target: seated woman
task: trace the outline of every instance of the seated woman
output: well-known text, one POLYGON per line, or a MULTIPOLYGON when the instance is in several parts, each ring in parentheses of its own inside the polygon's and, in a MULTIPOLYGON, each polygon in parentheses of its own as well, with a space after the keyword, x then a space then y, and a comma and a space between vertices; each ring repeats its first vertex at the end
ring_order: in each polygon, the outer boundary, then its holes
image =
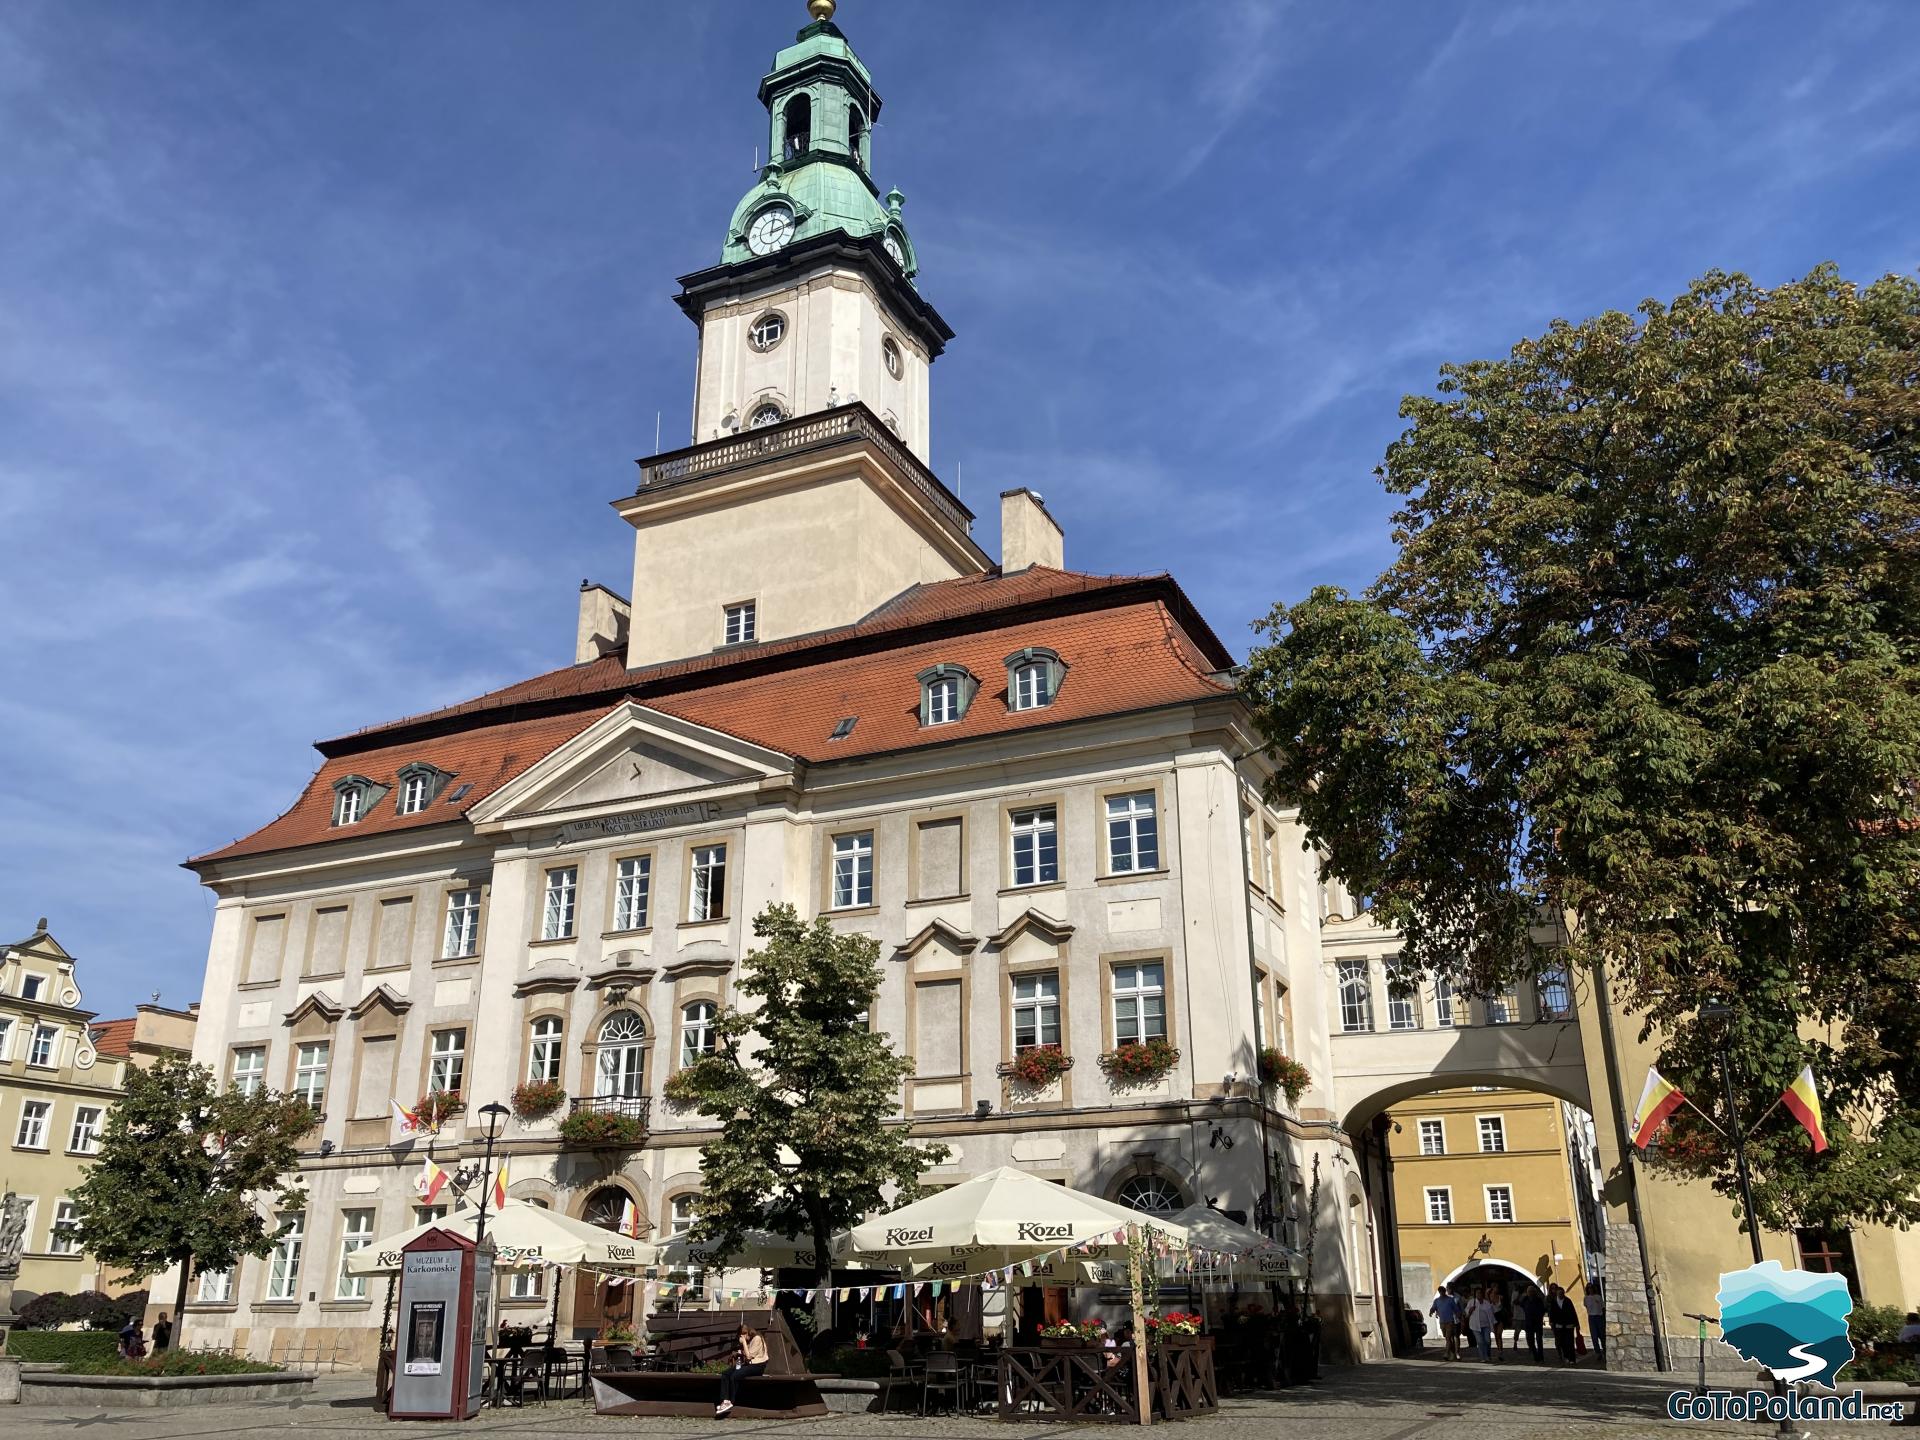
POLYGON ((715 1418, 723 1417, 734 1408, 744 1379, 764 1374, 769 1360, 766 1339, 742 1320, 737 1333, 735 1359, 721 1375, 721 1399, 715 1411, 715 1418))

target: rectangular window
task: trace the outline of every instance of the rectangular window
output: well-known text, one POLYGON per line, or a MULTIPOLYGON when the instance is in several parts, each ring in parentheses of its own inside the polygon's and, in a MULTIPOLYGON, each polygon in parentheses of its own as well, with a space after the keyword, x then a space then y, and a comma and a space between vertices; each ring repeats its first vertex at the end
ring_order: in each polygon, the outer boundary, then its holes
POLYGON ((755 641, 757 620, 756 603, 751 601, 725 606, 724 643, 731 646, 755 641))
POLYGON ((562 1061, 562 1022, 557 1016, 544 1016, 533 1021, 530 1032, 529 1081, 558 1083, 561 1077, 562 1061))
POLYGON ((1491 1025, 1516 1024, 1519 1018, 1517 996, 1511 989, 1489 994, 1485 1000, 1487 1021, 1491 1025))
POLYGON ((1425 1189, 1426 1212, 1427 1222, 1431 1224, 1452 1224, 1451 1192, 1449 1187, 1429 1187, 1425 1189))
POLYGON ((1414 993, 1398 993, 1390 986, 1389 993, 1389 1029, 1399 1031, 1415 1030, 1420 1028, 1417 998, 1414 993))
POLYGON ((348 1263, 352 1255, 373 1242, 374 1211, 370 1209, 348 1209, 343 1212, 339 1270, 336 1291, 336 1299, 364 1299, 367 1295, 366 1276, 349 1274, 348 1263))
POLYGON ((624 857, 616 865, 615 903, 613 928, 617 931, 642 930, 649 925, 651 855, 624 857))
POLYGON ((1160 963, 1115 965, 1112 971, 1112 992, 1114 1011, 1114 1033, 1116 1045, 1166 1038, 1164 970, 1160 963))
POLYGON ((1270 895, 1278 899, 1280 895, 1280 875, 1276 864, 1275 851, 1276 830, 1262 820, 1261 825, 1260 880, 1270 895))
POLYGON ((1491 1223, 1514 1223, 1515 1217, 1511 1187, 1504 1185, 1490 1185, 1485 1187, 1486 1209, 1486 1220, 1491 1223))
POLYGON ((451 892, 448 896, 445 934, 443 946, 443 958, 459 958, 477 954, 481 893, 477 886, 451 892))
POLYGON ((330 1056, 330 1043, 322 1041, 305 1043, 298 1046, 293 1092, 307 1102, 316 1114, 323 1112, 330 1056))
POLYGON ((81 1246, 79 1229, 81 1220, 78 1208, 73 1201, 63 1199, 56 1202, 48 1243, 49 1252, 58 1255, 71 1255, 80 1253, 81 1246))
POLYGON ((336 803, 336 812, 335 823, 342 826, 356 824, 361 815, 362 793, 358 788, 351 787, 338 792, 336 803))
POLYGON ((698 922, 722 919, 725 913, 726 869, 726 845, 695 846, 692 863, 689 905, 689 922, 698 922))
POLYGON ((568 866, 546 871, 542 928, 541 935, 543 940, 570 939, 575 934, 575 915, 578 867, 568 866))
POLYGON ((711 1001, 695 1001, 682 1009, 681 1052, 681 1066, 689 1066, 715 1052, 717 1044, 715 1025, 717 1018, 717 1007, 711 1001))
POLYGON ((926 713, 925 724, 930 725, 949 723, 960 718, 959 706, 960 682, 957 677, 946 677, 932 680, 926 688, 926 713))
MULTIPOLYGON (((693 1207, 695 1196, 688 1194, 674 1197, 670 1205, 669 1220, 670 1236, 684 1235, 692 1226, 696 1218, 693 1207)), ((672 1279, 686 1285, 685 1299, 699 1300, 704 1298, 704 1270, 694 1268, 681 1272, 672 1272, 672 1279)))
POLYGON ((1373 1029, 1369 967, 1366 960, 1347 960, 1338 962, 1338 987, 1342 1031, 1348 1033, 1367 1032, 1373 1029))
POLYGON ((1159 867, 1157 839, 1157 810, 1153 791, 1109 797, 1106 803, 1110 874, 1156 871, 1159 867))
POLYGON ((1012 857, 1012 883, 1015 887, 1058 882, 1056 811, 1053 806, 1011 812, 1010 820, 1012 857))
POLYGON ((466 1031, 463 1027, 436 1032, 432 1038, 428 1083, 429 1090, 447 1093, 458 1093, 463 1089, 466 1031))
POLYGON ((230 1303, 232 1292, 232 1270, 200 1270, 197 1279, 197 1297, 200 1304, 217 1305, 230 1303))
POLYGON ((39 999, 45 982, 42 976, 31 974, 22 974, 20 993, 22 999, 31 1001, 39 999))
POLYGON ((401 815, 409 815, 418 813, 426 808, 430 792, 430 780, 426 775, 415 774, 406 778, 403 784, 398 810, 401 815))
POLYGON ((304 1235, 304 1215, 301 1211, 278 1214, 279 1234, 271 1253, 267 1299, 271 1301, 297 1300, 304 1235))
POLYGON ((1500 1153, 1506 1150, 1503 1116, 1495 1115, 1478 1117, 1478 1130, 1479 1148, 1482 1153, 1500 1153))
POLYGON ((37 1024, 32 1033, 27 1058, 28 1065, 51 1068, 54 1064, 58 1031, 52 1027, 37 1024))
POLYGON ((1455 1025, 1454 1010, 1454 988, 1450 977, 1444 976, 1435 976, 1434 988, 1436 1025, 1443 1028, 1451 1028, 1455 1025))
POLYGON ((1014 710, 1026 710, 1045 707, 1052 699, 1052 676, 1050 666, 1045 662, 1030 662, 1017 667, 1013 675, 1014 710))
POLYGON ((838 909, 867 907, 873 905, 873 832, 862 832, 857 834, 836 836, 833 843, 832 907, 838 909))
POLYGON ((28 1149, 47 1149, 47 1130, 51 1109, 50 1102, 28 1100, 23 1102, 15 1143, 16 1147, 28 1149))
POLYGON ((264 1047, 244 1047, 232 1051, 229 1091, 245 1096, 251 1096, 259 1092, 265 1083, 266 1051, 264 1047))
POLYGON ((0 1017, 0 1063, 11 1059, 11 1044, 13 1029, 13 1022, 10 1018, 0 1017))
POLYGON ((94 1154, 98 1149, 103 1111, 101 1107, 80 1105, 76 1107, 68 1147, 70 1151, 82 1154, 94 1154))
POLYGON ((525 1268, 508 1271, 507 1298, 518 1300, 536 1300, 542 1298, 544 1293, 542 1288, 544 1271, 541 1267, 525 1268))
POLYGON ((1016 1052, 1038 1046, 1056 1046, 1060 1043, 1059 982, 1057 971, 1016 975, 1011 979, 1013 1037, 1016 1052))
POLYGON ((449 1205, 442 1204, 414 1206, 416 1226, 422 1226, 446 1219, 449 1212, 449 1205))
POLYGON ((1444 1120, 1436 1119, 1422 1119, 1418 1122, 1419 1146, 1421 1155, 1444 1155, 1446 1151, 1444 1125, 1444 1120))

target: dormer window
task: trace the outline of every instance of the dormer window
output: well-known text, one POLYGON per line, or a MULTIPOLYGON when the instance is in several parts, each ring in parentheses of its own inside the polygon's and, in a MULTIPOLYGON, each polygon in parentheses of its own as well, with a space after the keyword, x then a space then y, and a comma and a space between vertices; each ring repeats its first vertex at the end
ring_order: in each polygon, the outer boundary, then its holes
POLYGON ((964 716, 978 687, 978 681, 961 665, 942 663, 921 672, 918 678, 922 689, 921 724, 930 726, 956 722, 964 716))
POLYGON ((433 802, 451 776, 426 762, 411 762, 398 770, 399 792, 397 807, 398 813, 403 816, 421 813, 433 802))
POLYGON ((357 823, 367 816, 389 788, 360 775, 350 775, 334 782, 335 798, 333 810, 333 825, 338 826, 349 826, 357 823))
POLYGON ((1043 708, 1051 704, 1063 679, 1065 666, 1056 653, 1048 649, 1030 646, 1007 657, 1009 709, 1021 711, 1043 708))

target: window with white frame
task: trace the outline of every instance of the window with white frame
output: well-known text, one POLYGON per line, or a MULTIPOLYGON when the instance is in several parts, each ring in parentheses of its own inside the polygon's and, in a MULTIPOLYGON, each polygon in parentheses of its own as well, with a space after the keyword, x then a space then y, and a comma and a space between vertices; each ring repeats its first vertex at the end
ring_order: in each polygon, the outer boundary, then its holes
POLYGON ((1477 1117, 1479 1148, 1482 1153, 1500 1153, 1506 1150, 1504 1123, 1503 1117, 1498 1115, 1485 1115, 1477 1117))
POLYGON ((1013 1040, 1016 1053, 1030 1048, 1059 1045, 1061 1041, 1058 971, 1017 974, 1011 978, 1013 1040))
POLYGON ((1445 975, 1437 975, 1434 981, 1435 1015, 1436 1025, 1442 1028, 1452 1028, 1455 1024, 1454 999, 1454 987, 1451 978, 1445 975))
POLYGON ((1485 1002, 1488 1025, 1498 1025, 1516 1023, 1519 1019, 1517 995, 1510 989, 1488 994, 1485 1002))
POLYGON ((1419 1150, 1421 1155, 1442 1155, 1446 1153, 1444 1121, 1438 1118, 1423 1118, 1418 1121, 1419 1150))
POLYGON ((541 936, 544 941, 574 937, 578 874, 577 866, 565 866, 546 871, 541 936))
POLYGON ((1106 818, 1109 848, 1109 870, 1114 874, 1153 871, 1159 868, 1157 832, 1157 810, 1154 791, 1107 797, 1106 818))
POLYGON ((689 922, 698 922, 722 919, 725 913, 726 875, 726 846, 721 844, 694 847, 693 851, 689 891, 689 922))
POLYGON ((1390 1030, 1402 1031, 1413 1030, 1420 1028, 1417 994, 1390 986, 1388 996, 1389 1026, 1390 1030))
POLYGON ((756 406, 750 414, 748 422, 749 428, 766 428, 782 423, 786 417, 781 407, 776 402, 766 402, 756 406))
POLYGON ((52 1108, 50 1102, 31 1100, 23 1101, 15 1142, 16 1148, 29 1149, 48 1149, 47 1131, 52 1108))
POLYGON ((428 1205, 413 1206, 417 1227, 437 1222, 446 1219, 450 1208, 446 1203, 428 1205))
POLYGON ((368 1207, 343 1210, 339 1268, 336 1289, 336 1299, 356 1300, 367 1298, 366 1276, 349 1273, 350 1257, 373 1242, 374 1211, 368 1207))
MULTIPOLYGON (((690 1231, 697 1217, 694 1208, 695 1195, 690 1194, 675 1196, 670 1203, 669 1216, 670 1236, 682 1236, 690 1231)), ((697 1268, 690 1268, 683 1272, 673 1272, 684 1277, 682 1281, 687 1287, 684 1298, 697 1299, 704 1298, 704 1270, 697 1268)))
POLYGON ((623 857, 616 863, 613 928, 618 932, 648 928, 650 907, 651 855, 623 857))
POLYGON ((1137 1043, 1166 1037, 1164 967, 1160 962, 1117 964, 1111 970, 1115 1044, 1137 1043))
POLYGON ((267 1297, 268 1301, 290 1301, 298 1298, 299 1279, 304 1239, 304 1212, 285 1212, 276 1217, 279 1229, 270 1257, 267 1297))
POLYGON ((467 1033, 464 1027, 437 1031, 432 1035, 428 1079, 428 1090, 452 1094, 462 1092, 464 1080, 464 1067, 467 1033))
POLYGON ((1051 806, 1012 811, 1010 817, 1011 861, 1012 884, 1016 887, 1057 882, 1059 878, 1058 866, 1056 810, 1051 806))
POLYGON ((1424 1192, 1425 1198, 1427 1224, 1452 1224, 1451 1187, 1426 1187, 1424 1192))
POLYGON ((51 1068, 55 1063, 59 1031, 52 1026, 36 1025, 32 1033, 27 1056, 27 1064, 34 1066, 51 1068))
POLYGON ((14 1026, 11 1018, 5 1017, 0 1017, 0 1063, 11 1059, 11 1044, 14 1026))
POLYGON ((867 907, 873 905, 873 833, 869 831, 833 837, 831 908, 839 909, 867 907))
POLYGON ((442 958, 450 959, 471 956, 477 952, 481 899, 481 890, 477 887, 467 887, 448 893, 446 921, 442 958))
POLYGON ((364 799, 364 792, 357 786, 348 786, 338 790, 336 794, 334 822, 338 826, 354 825, 361 818, 364 799))
POLYGON ((325 1041, 302 1043, 297 1049, 293 1093, 306 1101, 315 1113, 323 1111, 330 1058, 330 1043, 325 1041))
POLYGON ((717 1042, 715 1027, 717 1008, 712 1002, 702 1000, 687 1004, 682 1010, 681 1041, 681 1066, 687 1066, 714 1052, 717 1042))
POLYGON ((531 1024, 530 1035, 528 1079, 533 1082, 558 1083, 561 1077, 563 1024, 559 1017, 550 1015, 537 1018, 531 1024))
POLYGON ((198 1272, 196 1292, 198 1303, 205 1305, 223 1305, 231 1302, 233 1275, 231 1269, 214 1270, 203 1269, 198 1272))
POLYGON ((754 642, 757 632, 757 603, 752 600, 724 606, 724 645, 736 645, 754 642))
POLYGON ((1484 1187, 1486 1204, 1486 1218, 1489 1223, 1512 1223, 1515 1218, 1514 1206, 1511 1187, 1506 1185, 1489 1185, 1484 1187))
POLYGON ((243 1096, 251 1096, 259 1092, 265 1084, 266 1052, 265 1047, 244 1047, 233 1050, 231 1058, 229 1090, 243 1096))
POLYGON ((599 1093, 602 1098, 635 1099, 644 1093, 646 1027, 641 1015, 629 1010, 621 1010, 604 1020, 599 1032, 596 1061, 599 1078, 599 1093))
POLYGON ((81 1216, 77 1205, 70 1200, 62 1199, 56 1202, 48 1242, 49 1253, 60 1255, 73 1255, 81 1252, 81 1216))
POLYGON ((1539 1018, 1543 1020, 1560 1021, 1571 1019, 1573 1014, 1573 995, 1569 973, 1565 966, 1555 964, 1548 967, 1540 976, 1536 987, 1539 1018))
POLYGON ((1012 687, 1013 709, 1022 711, 1045 707, 1052 699, 1052 669, 1046 662, 1032 661, 1017 665, 1012 672, 1012 687))
POLYGON ((922 689, 921 724, 929 726, 954 722, 963 718, 977 690, 977 681, 965 667, 943 662, 922 672, 918 676, 922 689))
POLYGON ((783 338, 786 330, 786 317, 779 311, 770 311, 763 314, 750 326, 749 335, 750 343, 755 350, 763 353, 776 347, 783 338))
POLYGON ((1370 1032, 1373 1028, 1371 998, 1371 985, 1368 962, 1364 960, 1343 960, 1338 963, 1337 971, 1341 1026, 1344 1033, 1370 1032))
POLYGON ((398 807, 398 814, 407 815, 419 813, 426 808, 432 793, 432 782, 430 777, 422 772, 407 775, 402 783, 398 807))
POLYGON ((81 1105, 76 1107, 70 1134, 68 1149, 72 1152, 80 1154, 92 1154, 97 1152, 99 1146, 103 1107, 81 1105))

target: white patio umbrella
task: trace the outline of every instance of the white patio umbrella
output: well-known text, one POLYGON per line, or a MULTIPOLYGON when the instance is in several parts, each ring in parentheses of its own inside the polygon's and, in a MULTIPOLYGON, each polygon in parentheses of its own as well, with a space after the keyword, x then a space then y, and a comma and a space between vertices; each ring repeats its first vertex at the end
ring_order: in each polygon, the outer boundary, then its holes
MULTIPOLYGON (((592 1264, 619 1267, 636 1267, 654 1264, 658 1247, 511 1197, 502 1209, 488 1211, 486 1233, 495 1246, 495 1264, 504 1268, 526 1269, 550 1265, 592 1264)), ((432 1229, 446 1229, 472 1239, 480 1211, 469 1205, 441 1220, 427 1222, 359 1249, 347 1258, 348 1273, 358 1275, 393 1273, 401 1268, 403 1247, 432 1229)))
POLYGON ((1194 1265, 1193 1273, 1224 1279, 1278 1280, 1302 1275, 1298 1253, 1202 1204, 1194 1204, 1167 1217, 1187 1230, 1191 1246, 1211 1254, 1194 1265))
POLYGON ((812 1269, 815 1264, 815 1250, 811 1239, 786 1237, 765 1229, 744 1232, 740 1246, 724 1252, 711 1242, 697 1241, 685 1234, 666 1239, 655 1247, 655 1258, 648 1263, 676 1269, 698 1268, 707 1269, 801 1268, 812 1269))

